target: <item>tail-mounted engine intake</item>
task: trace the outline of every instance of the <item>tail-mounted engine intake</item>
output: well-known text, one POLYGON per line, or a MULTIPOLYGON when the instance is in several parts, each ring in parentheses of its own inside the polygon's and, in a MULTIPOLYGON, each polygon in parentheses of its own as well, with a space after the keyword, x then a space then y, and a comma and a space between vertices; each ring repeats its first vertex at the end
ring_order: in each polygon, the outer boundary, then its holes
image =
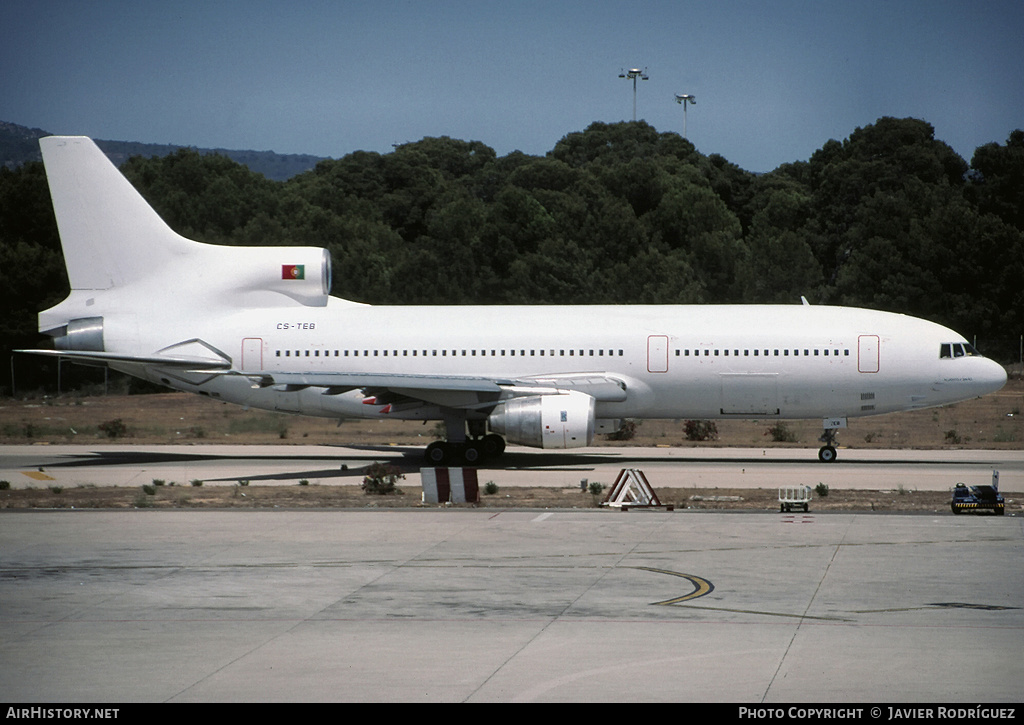
POLYGON ((59 350, 84 351, 105 351, 103 335, 104 327, 102 317, 89 317, 69 320, 66 325, 46 332, 54 338, 54 347, 59 350))
POLYGON ((308 306, 326 306, 331 286, 331 264, 329 252, 325 249, 306 247, 220 248, 212 247, 211 262, 218 263, 212 273, 220 278, 212 281, 211 287, 218 287, 228 293, 270 292, 282 294, 308 306))
POLYGON ((542 448, 575 448, 590 445, 595 434, 595 400, 592 396, 575 391, 564 393, 523 397, 509 399, 496 408, 488 419, 491 430, 504 436, 508 442, 542 448))

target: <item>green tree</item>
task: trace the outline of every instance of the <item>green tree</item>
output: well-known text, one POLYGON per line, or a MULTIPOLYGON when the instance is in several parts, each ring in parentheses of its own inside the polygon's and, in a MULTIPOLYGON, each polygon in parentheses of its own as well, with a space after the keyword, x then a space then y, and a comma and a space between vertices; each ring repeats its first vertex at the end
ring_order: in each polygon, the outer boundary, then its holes
POLYGON ((989 143, 977 148, 971 162, 971 167, 976 173, 971 182, 971 196, 981 212, 993 214, 1020 231, 1024 231, 1024 131, 1017 129, 1012 132, 1004 146, 994 143, 989 143))
POLYGON ((747 253, 738 219, 696 171, 692 171, 687 178, 676 177, 673 187, 665 192, 659 205, 644 220, 650 230, 652 242, 668 249, 685 251, 692 267, 706 293, 703 302, 727 302, 736 276, 736 265, 747 253))
POLYGON ((235 241, 235 232, 260 212, 274 216, 281 182, 273 182, 224 156, 213 154, 203 155, 192 149, 181 149, 174 154, 160 158, 131 157, 122 168, 123 173, 153 206, 170 227, 182 235, 204 242, 229 244, 235 241))

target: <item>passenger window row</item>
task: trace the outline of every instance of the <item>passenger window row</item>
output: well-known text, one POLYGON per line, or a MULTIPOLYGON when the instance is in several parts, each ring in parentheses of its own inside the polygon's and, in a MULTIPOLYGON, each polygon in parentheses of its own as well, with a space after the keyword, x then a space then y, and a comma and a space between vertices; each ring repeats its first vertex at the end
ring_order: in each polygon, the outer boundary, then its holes
POLYGON ((443 357, 599 357, 621 357, 625 354, 623 349, 549 349, 445 349, 381 350, 376 349, 332 350, 310 349, 300 350, 275 350, 275 357, 443 357))
POLYGON ((806 357, 847 357, 851 354, 849 349, 794 348, 790 349, 721 349, 704 348, 700 349, 675 349, 675 357, 731 357, 787 357, 792 356, 797 357, 801 356, 806 357))

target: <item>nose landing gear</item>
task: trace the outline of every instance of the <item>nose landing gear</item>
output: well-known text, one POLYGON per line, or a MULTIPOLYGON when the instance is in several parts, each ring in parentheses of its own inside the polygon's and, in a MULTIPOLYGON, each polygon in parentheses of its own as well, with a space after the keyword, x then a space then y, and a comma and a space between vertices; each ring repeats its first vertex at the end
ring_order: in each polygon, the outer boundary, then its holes
POLYGON ((827 445, 820 448, 818 454, 819 461, 826 463, 834 462, 837 458, 837 451, 835 447, 831 445, 827 445))
POLYGON ((846 427, 847 423, 845 418, 824 419, 824 431, 822 435, 818 440, 824 444, 819 450, 818 455, 819 461, 826 463, 833 463, 837 458, 837 452, 836 448, 837 436, 839 429, 846 427))

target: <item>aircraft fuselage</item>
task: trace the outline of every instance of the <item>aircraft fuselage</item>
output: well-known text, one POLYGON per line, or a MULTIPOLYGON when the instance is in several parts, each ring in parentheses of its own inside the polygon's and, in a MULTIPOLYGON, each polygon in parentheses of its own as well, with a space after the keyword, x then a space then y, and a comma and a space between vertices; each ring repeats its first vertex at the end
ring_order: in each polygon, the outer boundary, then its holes
MULTIPOLYGON (((625 387, 625 400, 597 400, 598 418, 798 418, 862 416, 941 405, 985 392, 1006 379, 1000 365, 974 354, 941 357, 942 345, 966 345, 964 338, 942 326, 902 315, 861 309, 809 306, 584 306, 404 307, 331 305, 325 307, 238 311, 207 326, 195 319, 189 331, 232 356, 237 370, 247 373, 282 371, 315 373, 357 371, 419 375, 462 375, 492 378, 602 374, 621 380, 625 387)), ((361 392, 325 396, 323 388, 292 390, 252 387, 248 379, 191 375, 188 380, 150 374, 157 382, 259 408, 330 417, 381 417, 419 419, 437 415, 427 404, 399 409, 365 404, 361 392)), ((141 344, 153 351, 183 337, 155 324, 165 335, 141 344)))

